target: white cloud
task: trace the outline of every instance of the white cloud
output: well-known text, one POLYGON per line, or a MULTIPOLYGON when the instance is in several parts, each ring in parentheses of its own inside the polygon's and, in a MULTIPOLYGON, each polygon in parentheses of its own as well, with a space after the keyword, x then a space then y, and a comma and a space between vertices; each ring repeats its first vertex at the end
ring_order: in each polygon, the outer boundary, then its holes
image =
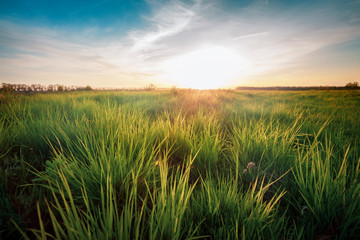
POLYGON ((269 32, 259 32, 261 33, 256 33, 245 35, 239 36, 233 39, 234 40, 238 40, 247 38, 251 38, 255 37, 264 36, 269 34, 269 32))
POLYGON ((135 51, 141 51, 145 50, 150 47, 157 42, 167 37, 175 35, 181 32, 190 24, 193 17, 194 17, 195 13, 192 9, 188 8, 182 4, 178 3, 171 3, 171 4, 163 6, 155 12, 153 16, 149 17, 146 17, 146 19, 150 24, 149 29, 145 30, 130 32, 129 37, 134 43, 132 49, 135 51))

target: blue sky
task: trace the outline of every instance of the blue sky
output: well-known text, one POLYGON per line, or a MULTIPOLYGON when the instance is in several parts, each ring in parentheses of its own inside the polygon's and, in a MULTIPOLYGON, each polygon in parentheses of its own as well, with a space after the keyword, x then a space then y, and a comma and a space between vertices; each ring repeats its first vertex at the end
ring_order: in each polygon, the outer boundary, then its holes
POLYGON ((42 84, 89 85, 96 87, 141 87, 153 83, 158 86, 199 87, 231 87, 243 85, 252 86, 271 86, 282 85, 286 86, 343 85, 350 81, 360 81, 360 0, 297 1, 263 0, 256 1, 242 0, 213 0, 159 1, 155 0, 135 1, 105 0, 101 1, 9 0, 0 0, 0 82, 33 84, 38 83, 42 84), (217 79, 210 76, 227 75, 217 79))
POLYGON ((61 1, 53 0, 2 0, 0 6, 1 17, 5 19, 23 21, 29 21, 33 24, 54 27, 59 27, 80 28, 88 26, 93 26, 106 27, 110 25, 134 25, 141 22, 141 14, 147 14, 149 10, 149 4, 144 1, 122 1, 106 0, 102 1, 86 0, 75 1, 65 0, 61 1))

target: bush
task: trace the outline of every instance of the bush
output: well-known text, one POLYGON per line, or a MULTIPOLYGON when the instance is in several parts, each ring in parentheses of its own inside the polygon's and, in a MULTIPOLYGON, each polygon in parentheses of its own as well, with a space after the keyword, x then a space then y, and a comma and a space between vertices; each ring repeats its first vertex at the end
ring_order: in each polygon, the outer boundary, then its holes
POLYGON ((356 81, 352 82, 350 82, 345 85, 345 88, 354 89, 360 88, 359 87, 359 83, 356 81))

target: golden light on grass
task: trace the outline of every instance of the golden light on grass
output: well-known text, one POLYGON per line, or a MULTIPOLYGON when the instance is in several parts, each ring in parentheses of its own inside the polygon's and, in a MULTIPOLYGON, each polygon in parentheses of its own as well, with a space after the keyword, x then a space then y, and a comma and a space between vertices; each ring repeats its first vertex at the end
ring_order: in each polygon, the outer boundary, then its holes
POLYGON ((174 58, 167 61, 163 64, 167 77, 175 82, 175 85, 181 87, 199 89, 212 89, 226 86, 230 81, 240 75, 241 75, 242 70, 249 66, 249 61, 248 61, 229 48, 221 46, 207 46, 195 51, 174 58))

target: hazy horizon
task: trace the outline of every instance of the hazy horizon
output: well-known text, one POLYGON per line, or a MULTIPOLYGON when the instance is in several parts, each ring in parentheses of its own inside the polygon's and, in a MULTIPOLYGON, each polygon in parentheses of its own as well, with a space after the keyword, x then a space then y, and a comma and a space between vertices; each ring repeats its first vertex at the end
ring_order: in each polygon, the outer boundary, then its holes
POLYGON ((67 1, 55 2, 35 0, 31 1, 4 0, 0 4, 0 82, 49 85, 54 84, 115 88, 137 88, 146 86, 151 83, 159 87, 200 88, 225 88, 241 86, 259 87, 276 86, 343 86, 349 82, 360 81, 360 0, 310 1, 222 1, 218 0, 208 1, 158 1, 154 0, 136 1, 117 1, 113 0, 93 1, 67 1))

